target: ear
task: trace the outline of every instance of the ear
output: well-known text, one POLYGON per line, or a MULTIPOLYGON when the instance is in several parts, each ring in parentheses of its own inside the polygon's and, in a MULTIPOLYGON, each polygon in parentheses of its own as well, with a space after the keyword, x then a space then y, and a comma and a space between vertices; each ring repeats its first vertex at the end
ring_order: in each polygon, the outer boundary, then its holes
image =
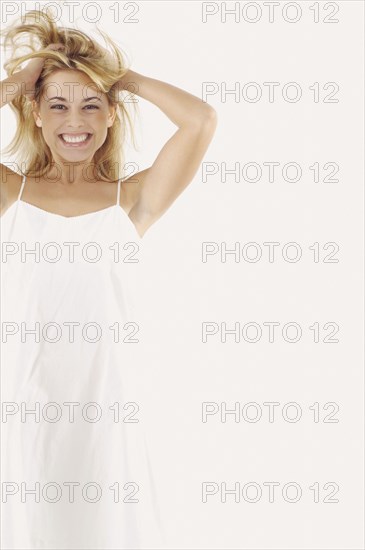
POLYGON ((113 125, 116 115, 116 107, 114 106, 110 107, 109 108, 109 113, 107 127, 111 127, 113 125))
POLYGON ((38 106, 35 100, 32 100, 32 113, 37 127, 42 127, 42 123, 38 110, 38 106))

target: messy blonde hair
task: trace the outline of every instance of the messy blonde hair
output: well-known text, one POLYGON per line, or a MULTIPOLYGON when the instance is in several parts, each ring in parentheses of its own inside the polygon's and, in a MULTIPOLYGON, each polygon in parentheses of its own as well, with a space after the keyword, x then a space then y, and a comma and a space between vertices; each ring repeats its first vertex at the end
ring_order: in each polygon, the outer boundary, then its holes
MULTIPOLYGON (((38 107, 45 85, 45 79, 55 71, 62 70, 79 70, 86 74, 95 84, 98 90, 106 94, 109 105, 116 108, 116 115, 113 125, 109 127, 105 142, 95 153, 93 160, 95 178, 105 181, 115 181, 121 177, 121 169, 124 165, 124 146, 126 135, 127 121, 131 131, 133 146, 135 142, 132 120, 124 104, 124 90, 117 90, 112 86, 124 76, 128 69, 124 57, 119 48, 107 35, 98 29, 106 42, 111 46, 112 54, 80 30, 64 27, 57 27, 52 18, 46 13, 36 10, 32 10, 23 15, 22 24, 13 24, 0 33, 4 38, 2 47, 10 49, 10 59, 3 64, 8 76, 13 75, 22 63, 34 57, 45 58, 43 68, 35 85, 34 99, 38 107), (45 50, 47 45, 58 43, 64 45, 63 51, 45 50), (31 53, 16 56, 17 50, 24 47, 31 49, 31 53), (27 39, 25 43, 18 40, 25 35, 27 39)), ((26 166, 25 171, 20 170, 23 175, 35 174, 41 177, 49 170, 53 161, 52 152, 43 137, 41 129, 36 126, 32 113, 33 108, 32 103, 25 95, 20 95, 8 103, 17 117, 17 127, 15 135, 9 145, 4 149, 4 153, 14 155, 18 154, 21 164, 26 166)), ((132 102, 133 107, 137 107, 136 102, 132 102)))

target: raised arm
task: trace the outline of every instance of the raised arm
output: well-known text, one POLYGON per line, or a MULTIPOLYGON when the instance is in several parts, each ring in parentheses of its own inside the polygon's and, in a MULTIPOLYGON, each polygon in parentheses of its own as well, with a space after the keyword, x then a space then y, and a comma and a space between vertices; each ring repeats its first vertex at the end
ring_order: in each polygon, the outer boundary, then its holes
POLYGON ((0 108, 12 101, 25 92, 25 89, 29 89, 25 80, 23 71, 20 71, 5 79, 0 82, 0 108))
POLYGON ((64 45, 58 43, 51 44, 39 52, 35 54, 37 57, 32 57, 34 54, 29 54, 30 61, 27 63, 26 67, 22 69, 0 82, 0 108, 12 101, 21 95, 25 95, 29 99, 33 99, 34 97, 35 84, 42 70, 47 54, 48 50, 55 51, 64 49, 64 45), (39 57, 41 54, 44 57, 39 57))
MULTIPOLYGON (((20 186, 21 176, 11 169, 6 165, 0 163, 0 216, 2 216, 10 205, 16 198, 16 195, 20 186)), ((27 88, 29 91, 29 83, 23 71, 20 71, 0 82, 0 108, 24 93, 27 88)))
POLYGON ((129 216, 141 234, 163 214, 193 179, 207 150, 215 131, 217 123, 216 111, 209 105, 197 97, 183 90, 165 82, 151 78, 129 70, 121 81, 117 82, 118 89, 129 90, 140 97, 153 103, 179 128, 164 145, 151 166, 143 171, 143 177, 139 181, 139 190, 137 199, 130 211, 129 216))

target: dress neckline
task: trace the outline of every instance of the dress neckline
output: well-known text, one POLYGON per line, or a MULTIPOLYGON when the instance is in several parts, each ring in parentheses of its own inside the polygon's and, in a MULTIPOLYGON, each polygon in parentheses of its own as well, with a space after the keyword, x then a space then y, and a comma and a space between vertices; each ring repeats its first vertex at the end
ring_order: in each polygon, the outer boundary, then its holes
POLYGON ((117 209, 123 218, 125 218, 132 228, 134 232, 137 236, 139 240, 142 239, 138 232, 136 227, 129 216, 123 208, 118 204, 114 204, 110 206, 96 211, 74 216, 66 216, 48 211, 41 208, 37 206, 20 199, 18 199, 12 203, 10 207, 4 212, 0 218, 0 221, 3 221, 6 216, 14 209, 20 205, 23 205, 31 210, 37 211, 50 218, 57 219, 61 221, 65 221, 70 222, 80 219, 84 219, 88 218, 102 214, 106 214, 117 209))
MULTIPOLYGON (((72 219, 81 218, 93 214, 97 214, 97 213, 109 210, 115 206, 120 206, 120 194, 121 178, 118 179, 117 186, 117 194, 116 203, 108 207, 100 209, 96 211, 74 216, 66 216, 45 210, 33 204, 26 201, 22 200, 22 196, 26 181, 26 176, 24 173, 22 184, 17 199, 16 203, 23 203, 37 210, 53 216, 65 219, 72 219)), ((123 210, 125 214, 127 213, 123 210)))
POLYGON ((22 203, 44 213, 49 215, 54 216, 65 219, 70 219, 70 220, 78 218, 82 218, 93 214, 97 214, 108 211, 109 210, 113 208, 118 207, 122 209, 125 214, 129 217, 124 210, 120 205, 114 204, 112 205, 96 211, 90 212, 83 214, 72 216, 64 216, 64 215, 48 211, 30 203, 21 199, 19 199, 18 203, 22 203))

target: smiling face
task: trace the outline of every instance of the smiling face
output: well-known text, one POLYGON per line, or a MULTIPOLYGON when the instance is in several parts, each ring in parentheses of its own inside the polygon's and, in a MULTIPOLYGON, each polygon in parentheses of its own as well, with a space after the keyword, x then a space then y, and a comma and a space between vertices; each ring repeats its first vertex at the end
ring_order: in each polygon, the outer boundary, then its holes
POLYGON ((33 115, 37 126, 42 129, 43 136, 52 153, 53 159, 59 161, 91 162, 95 153, 103 144, 107 136, 108 128, 112 126, 116 113, 115 108, 110 106, 106 95, 98 90, 95 84, 85 73, 75 70, 61 70, 53 73, 46 78, 42 95, 40 101, 40 105, 33 103, 33 115))

